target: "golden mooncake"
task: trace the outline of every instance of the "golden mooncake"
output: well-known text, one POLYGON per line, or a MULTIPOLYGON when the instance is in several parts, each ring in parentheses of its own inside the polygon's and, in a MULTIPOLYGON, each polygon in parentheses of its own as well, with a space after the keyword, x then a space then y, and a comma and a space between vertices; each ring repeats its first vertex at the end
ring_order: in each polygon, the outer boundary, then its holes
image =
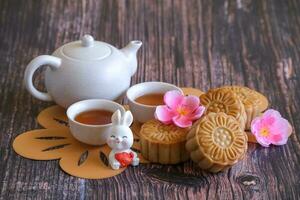
POLYGON ((176 164, 185 161, 189 159, 189 155, 185 148, 186 138, 187 132, 188 134, 189 129, 180 128, 174 125, 166 125, 162 123, 157 120, 150 120, 142 125, 140 132, 140 138, 141 152, 143 157, 151 162, 159 163, 164 164, 176 164))
POLYGON ((189 152, 192 160, 199 165, 199 167, 205 170, 216 173, 229 167, 235 164, 244 157, 247 150, 247 136, 245 132, 241 128, 238 121, 235 118, 224 113, 209 113, 209 114, 200 119, 197 124, 194 125, 190 131, 187 136, 186 148, 189 152))
POLYGON ((232 116, 237 119, 240 123, 241 128, 244 130, 247 119, 247 117, 245 111, 244 106, 235 93, 231 91, 219 89, 213 89, 215 90, 210 90, 206 93, 200 96, 200 100, 202 105, 206 107, 206 114, 213 112, 215 113, 222 112, 226 113, 228 115, 232 116))
POLYGON ((251 122, 255 117, 259 116, 261 112, 265 111, 268 107, 268 101, 266 97, 260 93, 253 90, 249 88, 241 86, 225 86, 223 87, 217 89, 219 89, 227 91, 233 91, 238 97, 243 104, 244 106, 247 117, 247 120, 245 128, 246 130, 250 130, 251 122))

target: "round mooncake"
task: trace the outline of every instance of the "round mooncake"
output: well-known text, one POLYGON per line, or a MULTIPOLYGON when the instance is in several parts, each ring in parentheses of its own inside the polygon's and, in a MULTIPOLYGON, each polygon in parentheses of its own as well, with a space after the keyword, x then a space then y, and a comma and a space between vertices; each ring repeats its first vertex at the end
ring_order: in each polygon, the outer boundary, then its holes
POLYGON ((206 107, 206 114, 213 112, 216 113, 223 112, 237 119, 240 123, 242 130, 244 130, 247 119, 247 118, 244 106, 237 96, 234 92, 228 90, 214 89, 215 90, 210 90, 206 93, 200 96, 200 100, 202 104, 202 105, 206 107))
POLYGON ((142 125, 140 132, 140 138, 141 152, 143 157, 151 162, 159 163, 164 164, 176 164, 185 161, 189 159, 189 155, 185 148, 186 138, 187 132, 188 134, 189 129, 180 128, 174 125, 167 125, 163 124, 157 120, 150 120, 142 125))
POLYGON ((250 130, 252 121, 255 117, 259 116, 261 112, 265 111, 268 107, 268 101, 266 97, 260 93, 253 90, 249 88, 241 86, 225 86, 223 87, 217 89, 219 89, 227 91, 233 91, 238 97, 243 104, 245 108, 245 111, 247 116, 247 120, 245 130, 250 130))
POLYGON ((199 120, 197 124, 191 129, 187 136, 186 149, 190 152, 190 156, 192 160, 198 164, 202 169, 210 171, 215 173, 225 169, 235 164, 244 157, 247 150, 247 136, 245 132, 240 128, 239 123, 235 118, 224 113, 210 113, 199 120))

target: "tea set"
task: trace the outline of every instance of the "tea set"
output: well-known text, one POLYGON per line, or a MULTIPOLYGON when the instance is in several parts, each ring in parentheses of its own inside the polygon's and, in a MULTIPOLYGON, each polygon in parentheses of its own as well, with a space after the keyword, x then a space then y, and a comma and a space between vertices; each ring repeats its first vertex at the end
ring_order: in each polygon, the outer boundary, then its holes
POLYGON ((142 45, 142 41, 132 41, 124 48, 118 49, 109 44, 99 41, 95 41, 91 35, 84 35, 81 40, 68 43, 60 47, 51 55, 42 55, 35 58, 29 63, 25 71, 24 79, 27 90, 35 97, 44 101, 53 101, 62 107, 66 108, 70 131, 74 137, 81 142, 92 145, 101 145, 108 144, 112 149, 109 159, 112 168, 116 169, 127 165, 128 160, 132 159, 132 165, 135 166, 139 163, 135 152, 129 149, 133 143, 133 135, 129 127, 133 121, 133 117, 137 121, 143 123, 154 118, 155 106, 141 104, 135 101, 136 97, 151 93, 164 93, 171 90, 176 90, 182 92, 180 88, 172 84, 161 82, 146 82, 135 85, 129 88, 131 79, 137 69, 137 52, 142 45), (82 123, 75 120, 75 117, 86 111, 103 109, 109 111, 114 114, 111 117, 111 123, 94 125, 82 123), (47 93, 41 92, 36 89, 33 84, 33 75, 36 70, 43 65, 49 66, 45 73, 45 82, 47 93), (125 92, 129 103, 130 111, 125 111, 124 107, 118 103, 123 99, 125 92), (121 153, 124 153, 126 162, 122 162, 116 161, 116 157, 120 157, 121 153), (122 143, 126 146, 119 147, 122 143))
POLYGON ((113 171, 130 165, 136 166, 140 163, 136 152, 131 149, 133 142, 133 134, 130 127, 134 120, 141 125, 139 132, 141 151, 142 157, 152 162, 166 164, 175 164, 186 161, 190 158, 202 169, 215 173, 232 166, 244 158, 248 146, 249 138, 265 147, 271 145, 285 145, 293 130, 289 122, 281 116, 279 112, 268 108, 269 103, 267 98, 259 92, 243 86, 225 86, 218 88, 213 88, 200 95, 185 95, 181 88, 171 84, 162 82, 146 82, 137 84, 130 87, 131 78, 137 70, 137 53, 143 42, 136 40, 132 41, 124 48, 118 49, 107 43, 95 40, 91 35, 84 35, 81 40, 68 43, 59 48, 51 55, 41 55, 32 60, 26 68, 24 79, 27 90, 35 97, 44 101, 54 101, 63 108, 67 109, 66 113, 69 123, 69 129, 74 138, 83 143, 91 145, 107 145, 112 149, 107 159, 113 171), (33 84, 33 75, 36 70, 43 65, 48 65, 45 76, 46 93, 38 91, 33 84), (129 103, 129 112, 120 103, 125 95, 129 103))

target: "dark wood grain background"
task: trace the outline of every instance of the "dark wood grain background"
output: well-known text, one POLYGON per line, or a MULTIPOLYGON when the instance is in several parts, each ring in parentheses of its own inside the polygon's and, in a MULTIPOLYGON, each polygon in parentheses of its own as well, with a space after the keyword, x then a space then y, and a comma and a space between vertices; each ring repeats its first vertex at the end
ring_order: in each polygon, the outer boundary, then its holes
MULTIPOLYGON (((69 1, 0 0, 0 139, 0 199, 89 199, 93 198, 110 199, 274 199, 300 199, 300 108, 300 2, 296 0, 213 0, 173 0, 158 1, 150 0, 113 0, 99 1, 95 0, 69 1), (65 43, 79 39, 84 33, 90 33, 98 40, 105 41, 119 47, 126 45, 130 40, 137 39, 144 41, 138 57, 139 63, 138 71, 132 80, 132 84, 145 81, 163 81, 183 86, 195 87, 204 90, 226 84, 246 85, 263 93, 269 98, 272 107, 279 110, 292 124, 295 130, 287 145, 280 147, 263 148, 255 144, 250 145, 246 158, 228 171, 214 175, 201 171, 191 162, 175 166, 141 165, 137 168, 130 168, 120 175, 104 180, 87 180, 69 176, 59 169, 58 161, 32 161, 16 155, 11 146, 13 139, 19 134, 25 131, 40 128, 35 118, 41 110, 53 104, 42 102, 33 98, 25 89, 23 83, 23 73, 30 60, 41 54, 50 54, 58 47, 65 43)), ((36 75, 36 85, 43 89, 43 73, 41 69, 36 75)))

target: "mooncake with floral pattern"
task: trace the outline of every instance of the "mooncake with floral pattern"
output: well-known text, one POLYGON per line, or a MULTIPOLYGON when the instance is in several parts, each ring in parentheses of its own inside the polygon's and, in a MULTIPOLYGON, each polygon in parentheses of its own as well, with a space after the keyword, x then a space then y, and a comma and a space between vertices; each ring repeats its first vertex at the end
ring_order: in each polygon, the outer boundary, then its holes
POLYGON ((186 148, 190 154, 191 159, 198 164, 200 168, 215 173, 223 170, 230 167, 235 164, 240 160, 243 159, 247 150, 247 136, 243 129, 242 130, 238 122, 235 118, 224 113, 210 113, 201 119, 194 125, 190 131, 187 136, 186 148))
POLYGON ((238 96, 233 92, 228 90, 216 89, 212 89, 214 90, 210 90, 206 93, 200 96, 200 100, 202 104, 202 105, 206 107, 206 111, 205 114, 212 113, 210 112, 216 113, 223 112, 233 117, 239 121, 241 129, 244 130, 247 119, 247 118, 243 103, 239 100, 238 96))
POLYGON ((163 164, 176 164, 185 161, 189 159, 189 155, 185 148, 186 136, 189 130, 188 128, 181 128, 176 126, 172 124, 166 125, 162 123, 157 120, 150 120, 143 124, 140 131, 140 138, 141 152, 143 157, 151 162, 163 164))

